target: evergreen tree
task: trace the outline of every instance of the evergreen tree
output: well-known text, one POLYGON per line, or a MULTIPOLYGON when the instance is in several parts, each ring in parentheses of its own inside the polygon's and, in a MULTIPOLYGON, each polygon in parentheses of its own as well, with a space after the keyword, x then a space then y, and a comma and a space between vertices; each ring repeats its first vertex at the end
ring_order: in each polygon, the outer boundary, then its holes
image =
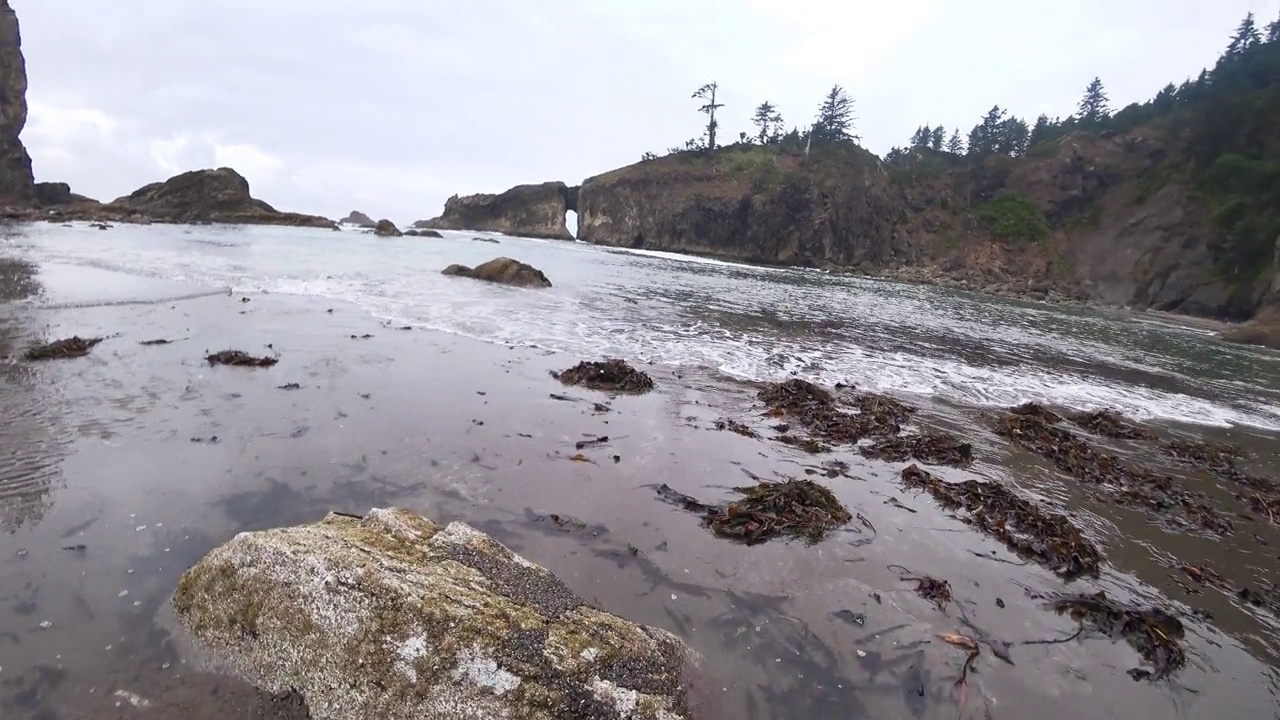
POLYGON ((977 125, 970 131, 968 139, 968 154, 981 157, 995 153, 1000 137, 1001 126, 1005 120, 1006 112, 996 104, 984 117, 981 123, 977 125))
POLYGON ((946 150, 950 153, 957 155, 962 155, 964 152, 964 143, 958 128, 956 128, 947 143, 946 150))
POLYGON ((1004 120, 999 124, 995 147, 997 153, 1012 156, 1020 156, 1028 149, 1029 131, 1027 124, 1021 118, 1011 117, 1004 120))
POLYGON ((1256 25, 1254 13, 1249 11, 1238 27, 1229 44, 1224 57, 1234 59, 1242 55, 1262 42, 1262 37, 1256 25))
POLYGON ((1271 43, 1280 42, 1280 18, 1268 25, 1267 28, 1266 42, 1271 43))
POLYGON ((930 148, 936 151, 942 151, 945 139, 945 128, 940 125, 932 129, 930 140, 930 148))
POLYGON ((756 126, 757 130, 756 140, 762 145, 772 142, 776 142, 780 139, 783 120, 780 114, 772 103, 764 101, 756 109, 751 122, 756 126))
POLYGON ((861 139, 853 133, 853 101, 837 83, 829 92, 820 107, 817 120, 813 128, 813 135, 816 139, 834 142, 845 142, 861 139))
POLYGON ((1095 127, 1109 116, 1108 99, 1100 79, 1096 77, 1088 85, 1084 95, 1079 104, 1079 118, 1082 124, 1088 127, 1095 127))
POLYGON ((922 149, 929 146, 931 137, 931 129, 927 126, 921 126, 916 129, 912 136, 910 144, 910 148, 922 149))
POLYGON ((718 83, 712 82, 701 87, 692 95, 692 99, 700 99, 705 102, 698 110, 708 116, 706 149, 710 151, 716 150, 716 135, 718 124, 715 117, 716 111, 725 105, 716 103, 716 95, 718 88, 718 83))
POLYGON ((1053 129, 1053 126, 1047 115, 1041 114, 1032 128, 1028 140, 1028 148, 1042 142, 1049 140, 1053 129))

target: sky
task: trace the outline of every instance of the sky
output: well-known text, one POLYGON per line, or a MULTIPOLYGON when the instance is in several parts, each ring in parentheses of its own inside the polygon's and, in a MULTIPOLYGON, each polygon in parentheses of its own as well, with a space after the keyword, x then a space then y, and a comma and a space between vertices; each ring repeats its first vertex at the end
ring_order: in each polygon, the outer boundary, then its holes
POLYGON ((705 82, 719 82, 721 139, 736 138, 761 100, 776 104, 788 126, 809 124, 825 92, 838 83, 855 99, 856 129, 866 147, 881 156, 924 123, 968 130, 996 103, 1031 122, 1040 113, 1063 117, 1072 113, 1088 81, 1101 76, 1114 108, 1146 100, 1170 81, 1179 82, 1213 64, 1246 11, 1255 11, 1262 27, 1280 15, 1280 0, 732 0, 475 0, 469 3, 414 0, 127 0, 129 12, 102 0, 9 0, 19 17, 27 66, 29 116, 22 138, 31 153, 37 181, 69 181, 73 191, 106 201, 191 168, 231 166, 248 178, 254 195, 282 209, 340 218, 355 209, 402 224, 438 215, 448 195, 502 191, 516 184, 560 180, 572 184, 698 136, 704 121, 690 95, 705 82))

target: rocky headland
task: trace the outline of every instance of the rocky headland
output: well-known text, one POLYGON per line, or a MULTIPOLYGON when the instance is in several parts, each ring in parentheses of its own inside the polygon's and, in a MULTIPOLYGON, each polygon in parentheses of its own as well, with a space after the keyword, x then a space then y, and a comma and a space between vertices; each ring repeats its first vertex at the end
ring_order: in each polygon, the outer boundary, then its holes
POLYGON ((557 181, 533 185, 519 185, 499 194, 454 195, 447 200, 442 214, 438 217, 413 223, 415 229, 488 231, 526 237, 571 240, 575 239, 565 224, 566 211, 577 210, 578 189, 557 181))

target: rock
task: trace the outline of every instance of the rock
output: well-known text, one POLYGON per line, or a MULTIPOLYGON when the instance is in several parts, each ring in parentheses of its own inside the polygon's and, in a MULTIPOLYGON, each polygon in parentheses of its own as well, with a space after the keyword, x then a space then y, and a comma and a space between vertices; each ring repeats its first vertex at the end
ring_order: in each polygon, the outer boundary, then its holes
POLYGON ((409 237, 416 237, 420 235, 420 231, 415 229, 410 229, 400 233, 404 236, 409 237))
POLYGON ((473 268, 457 264, 449 265, 442 273, 446 275, 468 277, 485 281, 522 287, 552 287, 551 282, 541 271, 527 264, 505 257, 499 257, 473 268))
POLYGON ((477 236, 472 238, 472 242, 481 242, 495 244, 499 244, 500 241, 494 238, 490 238, 482 237, 477 236))
POLYGON ((404 235, 389 219, 380 219, 376 224, 374 228, 374 234, 381 237, 398 237, 404 235))
POLYGON ((374 228, 376 224, 374 220, 362 212, 353 210, 350 214, 338 222, 342 224, 352 225, 363 228, 374 228))
POLYGON ((519 185, 499 194, 454 195, 447 200, 442 214, 438 217, 413 223, 415 228, 501 232, 510 235, 539 238, 572 240, 573 236, 565 225, 566 211, 577 210, 577 188, 568 186, 562 182, 550 182, 534 185, 519 185))
POLYGON ((1252 321, 1222 331, 1221 338, 1227 342, 1260 346, 1280 350, 1280 306, 1269 306, 1261 311, 1252 321))
POLYGON ((271 224, 331 228, 335 223, 323 217, 278 211, 266 202, 251 197, 248 181, 233 169, 224 167, 186 172, 162 182, 149 184, 126 196, 104 205, 102 211, 140 214, 156 220, 184 223, 271 224))
POLYGON ((697 660, 678 638, 664 630, 639 625, 589 606, 553 575, 466 524, 455 522, 444 527, 400 509, 374 509, 362 518, 332 513, 316 524, 239 534, 184 573, 172 601, 179 621, 191 632, 197 648, 243 679, 271 693, 295 691, 304 697, 314 717, 365 720, 494 718, 636 720, 679 720, 690 717, 688 689, 697 660))
POLYGON ((434 230, 428 229, 417 230, 417 234, 422 237, 437 238, 443 238, 442 234, 434 230))
POLYGON ((8 0, 0 0, 0 205, 7 204, 26 205, 35 202, 35 189, 30 156, 20 139, 27 117, 25 60, 21 48, 21 37, 18 19, 8 0))

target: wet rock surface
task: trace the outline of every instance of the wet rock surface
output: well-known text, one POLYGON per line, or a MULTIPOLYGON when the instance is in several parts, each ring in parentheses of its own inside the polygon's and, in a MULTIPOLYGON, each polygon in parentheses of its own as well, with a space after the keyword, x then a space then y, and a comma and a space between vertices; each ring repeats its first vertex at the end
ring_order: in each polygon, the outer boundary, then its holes
POLYGON ((459 522, 443 526, 399 509, 376 509, 361 517, 333 513, 311 525, 239 534, 184 573, 172 601, 178 617, 200 647, 240 677, 270 692, 298 691, 316 717, 399 720, 460 717, 589 718, 596 720, 676 720, 690 716, 685 693, 693 654, 667 631, 628 622, 589 606, 548 571, 520 557, 485 534, 459 522))
POLYGON ((610 359, 603 361, 584 361, 573 367, 562 371, 551 373, 555 378, 565 385, 586 387, 590 389, 608 392, 635 394, 644 394, 654 389, 655 385, 651 377, 643 371, 637 370, 621 359, 610 359))
POLYGON ((380 219, 374 226, 373 230, 375 235, 381 237, 399 237, 404 234, 396 227, 394 223, 387 219, 380 219))
POLYGON ((458 264, 449 265, 441 273, 450 276, 466 277, 501 284, 531 288, 546 288, 552 286, 551 282, 540 270, 522 262, 506 257, 499 257, 477 266, 473 268, 458 264))

